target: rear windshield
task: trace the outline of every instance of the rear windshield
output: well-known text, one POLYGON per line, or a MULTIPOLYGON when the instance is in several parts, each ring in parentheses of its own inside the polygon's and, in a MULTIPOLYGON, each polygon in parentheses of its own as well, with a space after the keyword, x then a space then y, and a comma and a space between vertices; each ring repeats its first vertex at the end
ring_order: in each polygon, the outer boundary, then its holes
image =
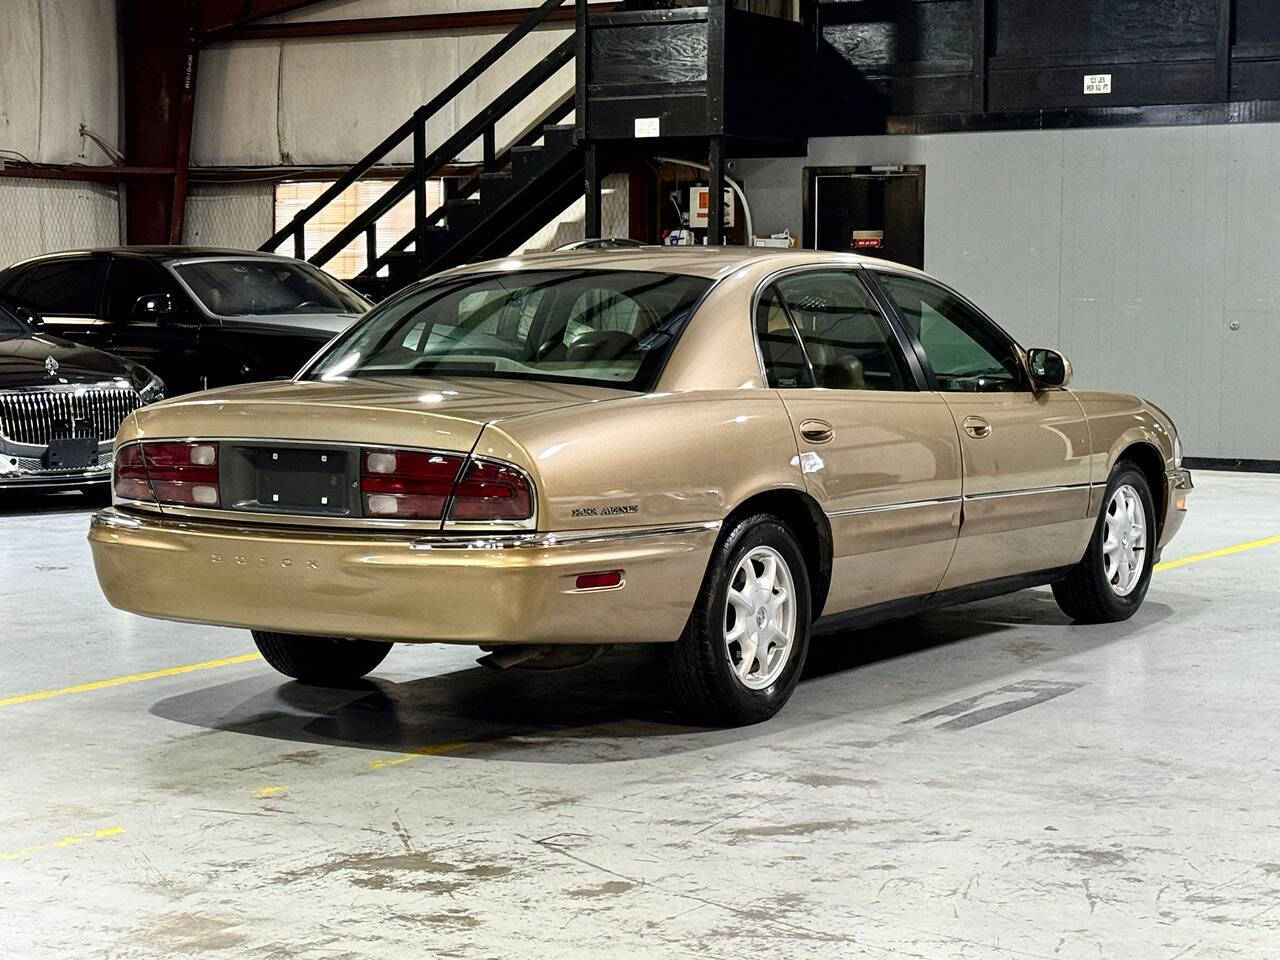
POLYGON ((305 376, 309 379, 402 376, 459 376, 506 379, 531 379, 603 385, 643 391, 651 390, 681 329, 712 281, 705 278, 635 271, 532 270, 452 278, 418 288, 383 304, 335 341, 305 376))
POLYGON ((265 260, 204 260, 176 264, 174 269, 209 312, 221 316, 237 316, 299 314, 360 314, 368 310, 368 305, 359 295, 320 270, 305 264, 265 260))

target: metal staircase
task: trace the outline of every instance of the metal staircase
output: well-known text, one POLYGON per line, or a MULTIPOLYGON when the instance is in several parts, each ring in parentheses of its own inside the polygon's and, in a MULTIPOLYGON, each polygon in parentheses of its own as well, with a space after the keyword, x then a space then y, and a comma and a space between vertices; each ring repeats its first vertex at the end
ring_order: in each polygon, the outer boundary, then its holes
POLYGON ((585 191, 584 151, 572 125, 560 125, 575 108, 574 91, 563 93, 537 119, 500 150, 496 142, 496 124, 531 97, 545 96, 544 85, 576 57, 577 42, 570 36, 478 112, 434 150, 427 151, 427 128, 434 118, 567 0, 546 0, 521 23, 356 164, 259 248, 265 251, 283 251, 320 266, 363 236, 368 254, 366 267, 351 283, 374 297, 384 296, 422 276, 469 261, 509 253, 585 191), (308 257, 306 253, 306 225, 350 186, 388 160, 393 151, 412 139, 413 165, 372 205, 308 257), (427 182, 458 166, 458 159, 475 143, 482 143, 483 158, 478 175, 450 179, 443 204, 433 210, 427 210, 427 182), (380 250, 379 223, 390 210, 412 193, 414 197, 414 227, 384 250, 380 250))
POLYGON ((660 0, 591 3, 575 0, 575 32, 477 112, 437 148, 427 151, 427 130, 438 114, 569 0, 545 0, 516 27, 276 233, 260 249, 274 251, 292 242, 291 254, 321 266, 363 236, 368 265, 352 284, 378 298, 431 273, 472 260, 508 255, 577 197, 585 195, 585 236, 601 235, 601 178, 611 158, 647 156, 706 157, 710 190, 708 240, 722 242, 722 189, 727 157, 802 155, 814 96, 812 67, 820 33, 815 0, 802 0, 800 19, 757 14, 731 0, 714 0, 673 9, 660 0), (412 140, 413 165, 378 200, 307 257, 307 224, 346 190, 412 140), (388 212, 411 194, 414 198, 414 228, 383 249, 378 226, 388 212), (531 99, 551 105, 508 144, 496 144, 497 124, 531 99), (571 61, 576 65, 573 89, 548 95, 545 86, 571 61), (449 172, 445 201, 434 210, 427 209, 427 183, 449 172), (459 178, 459 158, 479 141, 484 162, 459 178), (787 63, 786 71, 762 71, 765 63, 787 63), (561 124, 573 112, 574 125, 561 124))

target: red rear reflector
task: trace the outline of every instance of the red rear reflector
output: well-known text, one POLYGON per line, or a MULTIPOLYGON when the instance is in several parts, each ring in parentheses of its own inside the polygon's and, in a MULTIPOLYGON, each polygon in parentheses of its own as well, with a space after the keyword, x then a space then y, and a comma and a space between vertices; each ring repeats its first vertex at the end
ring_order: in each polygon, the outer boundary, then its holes
POLYGON ((463 461, 463 457, 413 451, 389 450, 363 450, 361 488, 363 494, 365 515, 369 517, 440 520, 463 461))
POLYGON ((501 520, 523 520, 532 517, 532 493, 529 483, 521 472, 515 468, 491 462, 471 460, 464 474, 454 490, 449 520, 478 521, 501 520))
POLYGON ((610 588, 620 586, 623 580, 622 571, 607 571, 580 575, 576 578, 575 587, 581 590, 610 588))

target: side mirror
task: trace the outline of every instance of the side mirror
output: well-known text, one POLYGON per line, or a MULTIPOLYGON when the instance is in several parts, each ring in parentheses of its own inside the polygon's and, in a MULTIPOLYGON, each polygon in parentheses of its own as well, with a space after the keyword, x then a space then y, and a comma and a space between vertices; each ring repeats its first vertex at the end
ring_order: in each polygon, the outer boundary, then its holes
POLYGON ((1042 348, 1034 348, 1029 350, 1027 355, 1029 372, 1035 385, 1045 387, 1064 387, 1069 384, 1072 374, 1070 362, 1060 353, 1054 350, 1042 348))
POLYGON ((18 307, 16 310, 17 315, 29 326, 36 331, 41 331, 45 329, 45 322, 42 316, 25 307, 18 307))
POLYGON ((176 313, 176 306, 172 294, 166 293, 147 295, 138 298, 133 309, 133 315, 135 319, 147 319, 160 320, 169 318, 176 313))

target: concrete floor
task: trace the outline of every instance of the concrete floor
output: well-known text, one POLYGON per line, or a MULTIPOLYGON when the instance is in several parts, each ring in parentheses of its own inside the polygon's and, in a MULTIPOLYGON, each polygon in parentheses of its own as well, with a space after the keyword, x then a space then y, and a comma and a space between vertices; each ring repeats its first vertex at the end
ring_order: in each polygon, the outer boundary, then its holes
MULTIPOLYGON (((746 730, 706 731, 677 726, 661 701, 644 652, 621 653, 571 673, 498 675, 474 666, 471 649, 399 647, 361 690, 312 690, 284 681, 257 659, 15 704, 13 696, 252 653, 247 632, 145 621, 108 608, 90 572, 85 501, 67 496, 0 502, 0 737, 0 956, 19 958, 691 957, 1148 958, 1276 957, 1280 950, 1280 585, 1280 543, 1159 572, 1142 612, 1128 625, 1071 627, 1043 589, 930 614, 885 628, 822 638, 797 694, 779 719, 746 730)), ((1199 473, 1192 514, 1166 560, 1280 534, 1280 477, 1199 473)))

